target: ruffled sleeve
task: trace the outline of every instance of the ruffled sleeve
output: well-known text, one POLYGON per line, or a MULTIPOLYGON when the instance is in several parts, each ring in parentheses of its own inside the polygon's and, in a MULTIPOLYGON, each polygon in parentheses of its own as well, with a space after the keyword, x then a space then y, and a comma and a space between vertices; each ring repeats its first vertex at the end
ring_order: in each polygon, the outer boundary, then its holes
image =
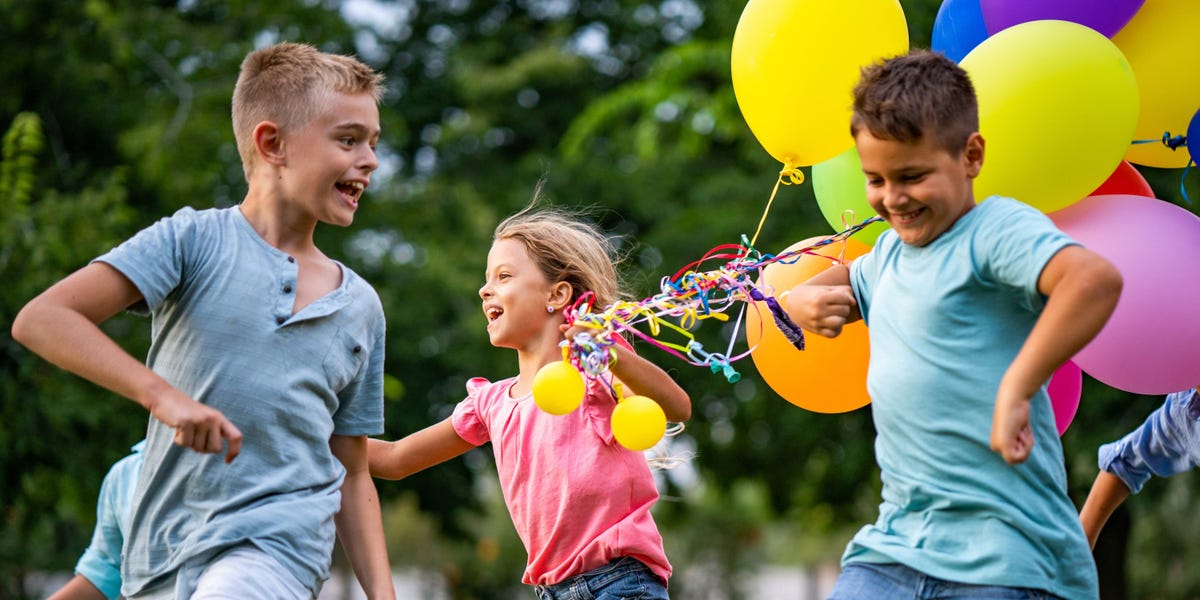
POLYGON ((459 436, 469 443, 479 446, 489 442, 491 438, 487 419, 485 415, 487 407, 483 406, 485 395, 481 393, 490 383, 486 378, 475 377, 469 380, 466 385, 467 397, 456 405, 452 415, 452 425, 459 436))

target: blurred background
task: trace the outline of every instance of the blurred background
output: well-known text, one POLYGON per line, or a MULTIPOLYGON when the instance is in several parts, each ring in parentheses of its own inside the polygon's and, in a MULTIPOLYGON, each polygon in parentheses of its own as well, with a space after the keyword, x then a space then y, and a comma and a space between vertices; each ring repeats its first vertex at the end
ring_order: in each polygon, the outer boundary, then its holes
MULTIPOLYGON (((477 295, 493 228, 501 218, 525 205, 541 178, 553 204, 591 209, 592 218, 619 240, 627 286, 638 298, 655 294, 660 280, 714 248, 754 234, 781 167, 746 126, 731 82, 731 42, 746 3, 732 0, 403 0, 208 1, 0 0, 0 132, 6 132, 0 168, 0 474, 0 599, 40 597, 56 577, 67 576, 91 536, 100 481, 110 465, 144 436, 147 414, 135 405, 55 368, 15 344, 8 333, 16 311, 35 294, 134 232, 183 206, 222 207, 238 203, 246 190, 229 120, 229 102, 239 63, 248 51, 278 41, 304 41, 331 52, 354 54, 386 74, 389 91, 381 106, 380 166, 351 228, 318 227, 318 245, 376 286, 388 317, 385 439, 397 438, 447 417, 473 375, 497 379, 516 372, 512 352, 489 347, 477 295)), ((655 512, 677 573, 671 595, 679 599, 821 598, 837 574, 837 560, 856 527, 875 519, 879 493, 869 406, 838 414, 810 412, 779 396, 747 360, 733 364, 744 375, 737 383, 644 345, 640 352, 670 371, 692 396, 695 416, 669 444, 672 454, 696 453, 686 465, 659 473, 662 497, 655 512)), ((501 500, 489 446, 401 482, 379 482, 390 554, 404 598, 532 598, 519 582, 526 557, 501 500)), ((1191 473, 1152 482, 1114 515, 1096 551, 1105 598, 1200 598, 1200 524, 1192 524, 1199 479, 1191 473)), ((1163 399, 1112 388, 1085 375, 1077 414, 1062 438, 1073 497, 1080 506, 1097 471, 1096 448, 1136 427, 1163 399)), ((775 253, 806 237, 832 234, 808 182, 780 187, 756 246, 775 253)), ((1182 168, 1137 167, 1158 198, 1196 212, 1183 193, 1200 198, 1195 171, 1181 183, 1182 168)), ((940 1, 902 0, 910 45, 930 48, 940 1)), ((104 328, 136 357, 146 355, 149 320, 122 314, 104 328)), ((731 321, 703 323, 694 334, 711 349, 746 340, 731 321)), ((351 598, 357 588, 339 550, 323 598, 351 598)), ((798 55, 779 81, 802 81, 820 56, 798 55)), ((788 117, 793 128, 815 118, 800 110, 788 117)), ((1155 247, 1149 231, 1125 243, 1155 247)))

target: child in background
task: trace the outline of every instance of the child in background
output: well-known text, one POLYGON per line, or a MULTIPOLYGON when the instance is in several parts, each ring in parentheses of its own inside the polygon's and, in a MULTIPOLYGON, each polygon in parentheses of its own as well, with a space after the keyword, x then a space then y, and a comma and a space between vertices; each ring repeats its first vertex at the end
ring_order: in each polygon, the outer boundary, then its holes
POLYGON ((1089 543, 1093 548, 1104 525, 1115 510, 1129 495, 1138 493, 1151 476, 1168 477, 1200 466, 1200 387, 1189 390, 1169 394, 1163 405, 1150 415, 1142 425, 1118 441, 1100 446, 1098 450, 1100 471, 1080 512, 1080 519, 1089 543))
POLYGON ((120 571, 122 546, 128 529, 131 504, 142 463, 142 450, 146 442, 142 441, 132 447, 132 453, 114 463, 103 479, 97 504, 97 520, 91 543, 77 563, 74 576, 61 588, 47 600, 115 600, 120 596, 121 580, 120 571))
POLYGON ((1041 212, 1007 197, 991 197, 976 205, 972 185, 984 162, 984 141, 979 133, 975 93, 966 72, 941 54, 918 50, 864 69, 854 93, 851 129, 866 178, 868 201, 892 228, 880 236, 872 251, 847 266, 835 266, 792 290, 787 299, 789 314, 803 329, 835 337, 844 324, 862 318, 867 322, 871 347, 868 383, 877 435, 875 449, 883 485, 878 520, 857 532, 845 551, 832 599, 901 597, 1094 598, 1098 595, 1096 569, 1069 495, 1061 448, 1045 386, 1055 368, 1075 354, 1101 329, 1117 302, 1122 280, 1112 264, 1063 235, 1041 212))
MULTIPOLYGON (((394 442, 370 439, 370 468, 373 476, 398 480, 491 441, 505 502, 529 557, 522 582, 534 586, 539 598, 667 599, 666 584, 672 570, 650 511, 659 496, 644 454, 626 449, 614 441, 610 419, 617 401, 600 377, 590 381, 581 407, 561 417, 546 413, 535 404, 531 395, 534 376, 543 366, 563 359, 559 344, 585 329, 567 326, 563 312, 588 291, 595 293, 595 306, 604 307, 618 300, 617 277, 606 236, 564 213, 531 206, 503 221, 497 228, 487 262, 485 282, 479 291, 491 345, 517 351, 518 375, 494 383, 478 377, 467 383, 467 396, 448 419, 394 442), (581 588, 592 595, 578 595, 581 588)), ((657 400, 671 422, 690 418, 690 398, 665 372, 618 341, 613 347, 617 355, 610 374, 630 391, 657 400)))
POLYGON ((377 163, 381 76, 354 58, 323 53, 308 45, 283 43, 250 53, 243 61, 232 99, 233 126, 249 187, 240 206, 198 211, 187 207, 147 228, 31 300, 13 322, 13 337, 55 364, 140 403, 152 414, 122 558, 122 594, 132 598, 315 598, 329 572, 336 531, 369 598, 394 598, 377 494, 367 468, 366 436, 383 431, 384 318, 380 301, 369 284, 315 247, 313 236, 317 222, 349 226, 377 163), (130 306, 150 310, 152 343, 145 366, 116 345, 97 325, 130 306))

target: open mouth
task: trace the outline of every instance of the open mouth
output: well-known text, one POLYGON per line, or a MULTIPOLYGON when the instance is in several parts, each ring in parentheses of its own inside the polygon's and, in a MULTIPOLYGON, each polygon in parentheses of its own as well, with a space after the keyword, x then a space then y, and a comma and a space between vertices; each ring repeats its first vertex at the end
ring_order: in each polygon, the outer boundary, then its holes
POLYGON ((366 188, 366 184, 360 181, 340 181, 335 184, 335 187, 342 196, 344 201, 354 207, 357 207, 359 199, 366 188))
POLYGON ((504 312, 501 308, 492 306, 494 307, 486 307, 484 311, 490 325, 496 321, 504 312))

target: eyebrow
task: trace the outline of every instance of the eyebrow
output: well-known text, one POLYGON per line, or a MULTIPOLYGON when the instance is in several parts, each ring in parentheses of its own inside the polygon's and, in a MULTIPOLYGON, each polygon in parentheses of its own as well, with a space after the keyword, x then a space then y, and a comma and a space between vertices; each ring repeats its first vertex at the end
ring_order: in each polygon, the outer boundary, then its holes
POLYGON ((352 131, 364 135, 373 136, 377 136, 380 134, 380 130, 370 128, 363 124, 355 122, 347 122, 334 125, 333 129, 337 131, 352 131))

